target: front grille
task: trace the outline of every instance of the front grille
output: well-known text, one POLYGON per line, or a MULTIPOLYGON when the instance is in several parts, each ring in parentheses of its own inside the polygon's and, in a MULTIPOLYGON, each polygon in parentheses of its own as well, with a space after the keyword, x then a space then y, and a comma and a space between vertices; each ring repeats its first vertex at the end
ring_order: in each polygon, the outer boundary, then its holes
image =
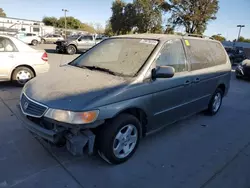
POLYGON ((44 114, 47 109, 47 107, 38 103, 35 102, 31 100, 23 94, 22 93, 20 104, 21 102, 21 107, 24 113, 27 115, 34 117, 40 117, 44 114))

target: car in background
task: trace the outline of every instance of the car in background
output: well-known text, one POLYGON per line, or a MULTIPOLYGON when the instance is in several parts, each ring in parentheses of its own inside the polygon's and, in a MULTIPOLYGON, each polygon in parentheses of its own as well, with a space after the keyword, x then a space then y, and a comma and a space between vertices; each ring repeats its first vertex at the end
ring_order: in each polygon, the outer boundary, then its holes
POLYGON ((15 37, 27 44, 33 45, 34 46, 38 45, 41 41, 41 38, 35 33, 18 33, 15 35, 13 36, 15 37))
POLYGON ((50 67, 48 63, 48 57, 47 53, 43 50, 36 50, 32 48, 18 39, 14 37, 4 35, 0 35, 0 81, 11 81, 15 82, 18 86, 23 86, 27 81, 40 74, 48 71, 50 67))
POLYGON ((103 37, 99 37, 94 35, 81 35, 76 38, 68 38, 67 40, 61 41, 57 41, 56 44, 56 51, 59 53, 66 53, 72 55, 78 52, 79 51, 85 51, 91 48, 98 43, 104 39, 103 37))
POLYGON ((243 78, 250 78, 250 59, 246 59, 240 63, 239 64, 236 68, 235 71, 236 78, 240 79, 243 78))
POLYGON ((221 43, 210 39, 159 34, 138 34, 132 35, 115 36, 102 41, 97 45, 67 64, 27 83, 22 91, 20 98, 20 105, 21 117, 30 131, 48 141, 58 145, 66 144, 68 151, 75 155, 82 155, 84 150, 92 154, 95 148, 101 157, 106 161, 112 164, 122 163, 131 158, 136 151, 142 137, 184 118, 205 110, 208 115, 215 115, 220 109, 223 99, 227 94, 230 87, 231 71, 231 63, 221 43))
POLYGON ((227 52, 230 59, 232 65, 235 65, 240 63, 247 58, 243 48, 241 47, 225 47, 225 49, 227 52))
POLYGON ((63 36, 58 34, 48 34, 42 37, 41 38, 41 42, 42 44, 49 43, 54 43, 59 40, 64 40, 63 36))

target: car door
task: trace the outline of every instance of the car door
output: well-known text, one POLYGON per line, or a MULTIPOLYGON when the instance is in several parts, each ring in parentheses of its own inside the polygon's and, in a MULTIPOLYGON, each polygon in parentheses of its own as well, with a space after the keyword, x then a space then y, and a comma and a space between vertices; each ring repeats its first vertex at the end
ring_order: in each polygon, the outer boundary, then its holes
POLYGON ((83 50, 85 50, 91 48, 93 44, 92 45, 93 41, 93 37, 92 36, 84 35, 86 36, 81 36, 80 42, 78 39, 78 49, 83 50))
MULTIPOLYGON (((219 77, 222 73, 219 68, 215 67, 220 64, 217 58, 220 49, 215 49, 210 47, 210 41, 202 39, 185 39, 189 45, 186 45, 186 49, 191 67, 191 71, 192 91, 190 100, 191 102, 189 110, 190 112, 195 113, 205 109, 208 105, 210 99, 214 92, 216 88, 219 77)), ((221 63, 226 62, 226 57, 224 52, 222 58, 224 53, 224 59, 220 59, 221 63)))
POLYGON ((153 122, 152 129, 156 129, 160 127, 174 122, 187 115, 188 113, 188 102, 191 80, 189 71, 189 67, 186 60, 186 56, 183 48, 183 44, 181 40, 177 39, 178 40, 172 40, 167 42, 160 51, 159 56, 155 62, 156 66, 172 66, 175 70, 175 74, 173 78, 169 78, 167 79, 163 78, 157 79, 151 83, 151 88, 153 88, 152 104, 153 118, 153 122))
POLYGON ((16 63, 16 57, 17 49, 13 42, 8 38, 4 37, 0 37, 0 80, 6 80, 10 78, 10 75, 12 68, 16 63))

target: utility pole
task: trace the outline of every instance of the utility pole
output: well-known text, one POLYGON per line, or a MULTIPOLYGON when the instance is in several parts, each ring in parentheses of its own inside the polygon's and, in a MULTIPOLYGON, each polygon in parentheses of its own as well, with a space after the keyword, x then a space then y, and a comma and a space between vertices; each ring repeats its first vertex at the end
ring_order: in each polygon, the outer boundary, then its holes
POLYGON ((245 25, 237 25, 237 27, 239 27, 238 39, 237 42, 239 42, 239 39, 241 34, 241 30, 244 26, 245 28, 245 25))
POLYGON ((67 38, 66 34, 67 26, 66 13, 67 12, 68 12, 70 11, 66 9, 62 9, 63 12, 64 10, 65 23, 65 40, 67 38))

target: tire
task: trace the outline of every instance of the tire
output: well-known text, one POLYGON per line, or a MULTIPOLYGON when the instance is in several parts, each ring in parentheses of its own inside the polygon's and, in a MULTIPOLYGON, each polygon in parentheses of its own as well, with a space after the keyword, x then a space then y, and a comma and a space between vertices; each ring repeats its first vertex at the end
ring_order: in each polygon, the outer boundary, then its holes
POLYGON ((207 111, 206 111, 208 115, 212 116, 218 113, 219 110, 221 106, 223 98, 223 91, 219 88, 217 88, 212 97, 209 103, 207 111), (216 100, 218 101, 215 101, 216 100))
POLYGON ((45 44, 46 42, 43 38, 41 41, 41 44, 45 44))
POLYGON ((142 131, 141 130, 141 124, 137 118, 132 115, 128 114, 121 114, 116 117, 108 122, 104 125, 98 130, 96 139, 97 146, 96 146, 99 154, 105 161, 111 164, 119 164, 124 162, 131 158, 135 152, 139 144, 141 136, 142 131), (128 136, 126 139, 126 135, 128 136))
POLYGON ((66 52, 70 55, 74 55, 77 51, 76 47, 74 45, 70 45, 66 48, 66 52))
POLYGON ((241 79, 241 76, 237 75, 236 74, 236 79, 241 79))
POLYGON ((32 40, 31 44, 34 46, 37 46, 38 45, 38 41, 36 40, 32 40))
POLYGON ((22 67, 24 66, 20 67, 19 67, 15 69, 12 75, 12 80, 16 85, 21 87, 25 85, 26 82, 33 78, 34 78, 35 74, 34 73, 30 68, 26 67, 22 67))

